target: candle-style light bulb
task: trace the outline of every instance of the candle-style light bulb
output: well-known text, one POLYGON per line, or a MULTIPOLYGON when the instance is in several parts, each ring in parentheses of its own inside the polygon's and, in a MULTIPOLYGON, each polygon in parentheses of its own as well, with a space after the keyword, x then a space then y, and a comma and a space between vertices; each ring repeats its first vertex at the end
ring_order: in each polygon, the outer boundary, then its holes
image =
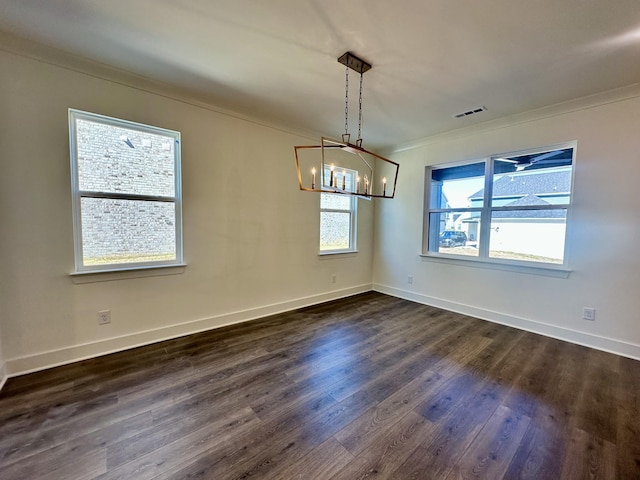
POLYGON ((366 174, 364 177, 364 183, 365 189, 364 194, 367 195, 368 195, 368 186, 369 182, 368 177, 366 174))
POLYGON ((334 188, 334 171, 335 167, 334 164, 331 164, 330 167, 330 187, 334 188))
POLYGON ((383 177, 382 181, 383 183, 383 196, 387 195, 386 194, 386 187, 387 181, 386 177, 383 177))
POLYGON ((358 176, 356 178, 356 193, 359 194, 359 191, 361 178, 362 177, 358 176))
POLYGON ((312 189, 315 189, 316 177, 316 169, 314 166, 311 170, 312 176, 312 189))

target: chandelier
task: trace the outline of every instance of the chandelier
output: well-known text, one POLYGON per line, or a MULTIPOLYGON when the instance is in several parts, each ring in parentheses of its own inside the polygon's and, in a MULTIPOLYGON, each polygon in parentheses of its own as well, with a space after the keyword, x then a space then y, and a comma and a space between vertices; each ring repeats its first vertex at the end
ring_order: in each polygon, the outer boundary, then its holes
POLYGON ((399 168, 399 164, 367 150, 362 145, 362 114, 363 76, 372 66, 349 51, 338 58, 338 62, 345 65, 345 131, 340 141, 321 136, 321 145, 295 146, 296 166, 300 190, 310 192, 318 192, 353 195, 365 198, 394 198, 399 168), (356 71, 359 75, 359 94, 358 137, 354 145, 350 142, 349 125, 349 69, 356 71))

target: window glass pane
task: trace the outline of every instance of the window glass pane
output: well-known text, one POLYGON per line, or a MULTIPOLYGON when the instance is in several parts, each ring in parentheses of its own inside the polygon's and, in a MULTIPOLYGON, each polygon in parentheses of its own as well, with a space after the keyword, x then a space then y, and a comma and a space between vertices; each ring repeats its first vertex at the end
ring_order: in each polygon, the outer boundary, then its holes
POLYGON ((479 207, 483 207, 485 162, 456 166, 432 170, 430 196, 430 208, 434 209, 479 207))
POLYGON ((347 195, 339 194, 333 194, 321 193, 321 209, 332 209, 349 210, 351 209, 352 197, 347 195))
POLYGON ((174 158, 175 138, 81 119, 76 119, 78 181, 80 190, 110 193, 120 193, 175 197, 174 158))
POLYGON ((573 148, 568 148, 546 152, 506 158, 500 157, 494 159, 494 168, 492 206, 507 206, 566 205, 570 204, 573 148))
POLYGON ((567 213, 567 209, 552 209, 550 210, 520 210, 498 211, 492 211, 490 239, 490 257, 494 258, 559 264, 563 264, 567 213))
POLYGON ((84 266, 171 260, 176 260, 176 244, 175 227, 176 219, 175 204, 171 202, 162 202, 93 198, 81 198, 81 207, 83 262, 84 266))
POLYGON ((320 217, 320 250, 333 250, 346 249, 350 248, 350 237, 351 213, 333 212, 321 212, 320 217))
POLYGON ((434 252, 449 254, 472 256, 478 256, 478 243, 480 231, 480 212, 466 212, 458 213, 431 213, 429 217, 429 251, 434 252))

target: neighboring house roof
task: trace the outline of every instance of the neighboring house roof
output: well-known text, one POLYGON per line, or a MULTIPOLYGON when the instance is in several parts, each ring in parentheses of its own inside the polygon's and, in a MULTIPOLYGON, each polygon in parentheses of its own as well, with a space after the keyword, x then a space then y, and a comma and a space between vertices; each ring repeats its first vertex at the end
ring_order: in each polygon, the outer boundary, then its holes
MULTIPOLYGON (((545 209, 543 210, 529 210, 507 211, 497 211, 492 213, 492 219, 521 218, 566 218, 566 211, 563 209, 557 209, 549 210, 545 209)), ((550 203, 534 195, 529 194, 505 205, 510 207, 517 206, 551 205, 550 203)))
MULTIPOLYGON (((493 197, 501 197, 550 194, 569 193, 571 186, 571 169, 546 172, 533 172, 510 174, 505 174, 493 183, 493 197)), ((484 194, 484 188, 469 197, 469 199, 482 199, 484 194)))
POLYGON ((505 205, 510 207, 515 206, 527 206, 546 205, 550 205, 550 203, 542 199, 535 195, 528 194, 515 200, 505 205))

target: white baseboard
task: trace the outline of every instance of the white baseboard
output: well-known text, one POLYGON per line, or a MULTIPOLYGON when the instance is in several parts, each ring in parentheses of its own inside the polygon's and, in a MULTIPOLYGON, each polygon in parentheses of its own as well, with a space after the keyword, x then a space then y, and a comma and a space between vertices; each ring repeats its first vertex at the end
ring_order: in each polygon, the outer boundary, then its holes
POLYGON ((640 360, 640 345, 590 334, 496 312, 379 284, 366 284, 256 308, 234 312, 123 336, 10 359, 0 365, 0 390, 8 378, 125 350, 191 334, 244 322, 373 290, 378 292, 513 327, 554 338, 639 360, 640 360))
POLYGON ((7 370, 6 367, 5 362, 0 362, 0 389, 1 391, 8 378, 7 370))
POLYGON ((496 323, 505 325, 576 344, 635 359, 640 361, 640 345, 569 329, 527 319, 517 317, 454 302, 380 284, 373 284, 373 290, 378 292, 455 312, 496 323))
POLYGON ((358 294, 373 290, 371 283, 288 301, 240 311, 233 312, 165 327, 68 347, 10 359, 6 361, 5 373, 4 377, 12 377, 116 352, 234 324, 240 323, 288 311, 358 294))

